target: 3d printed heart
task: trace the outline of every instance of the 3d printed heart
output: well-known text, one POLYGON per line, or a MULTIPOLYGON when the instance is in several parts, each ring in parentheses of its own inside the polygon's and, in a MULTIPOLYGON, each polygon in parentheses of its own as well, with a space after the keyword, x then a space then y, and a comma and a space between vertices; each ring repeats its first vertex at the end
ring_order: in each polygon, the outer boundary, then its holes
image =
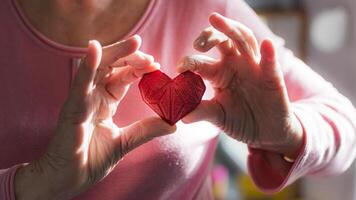
POLYGON ((159 70, 146 74, 145 74, 139 83, 139 88, 143 99, 145 103, 149 105, 151 109, 157 113, 161 118, 171 125, 173 125, 178 121, 197 107, 201 101, 201 100, 206 88, 202 79, 200 76, 190 71, 187 71, 182 73, 173 79, 169 77, 164 73, 159 70))

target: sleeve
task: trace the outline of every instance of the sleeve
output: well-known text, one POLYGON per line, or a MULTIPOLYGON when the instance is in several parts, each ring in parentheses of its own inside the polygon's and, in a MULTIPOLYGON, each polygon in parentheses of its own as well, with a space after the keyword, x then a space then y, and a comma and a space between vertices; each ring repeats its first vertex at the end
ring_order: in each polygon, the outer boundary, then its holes
POLYGON ((355 109, 349 100, 339 93, 334 87, 315 72, 299 59, 294 56, 292 52, 284 47, 284 41, 280 38, 274 35, 262 22, 255 13, 245 2, 238 0, 226 0, 225 15, 236 20, 241 22, 251 28, 255 34, 259 42, 266 38, 270 38, 274 40, 278 48, 278 59, 281 65, 293 111, 299 120, 304 130, 304 141, 302 149, 296 161, 292 164, 285 162, 281 156, 274 153, 262 150, 255 150, 250 148, 247 164, 250 175, 257 186, 263 191, 267 193, 272 193, 280 191, 289 184, 301 177, 309 175, 322 176, 337 174, 344 172, 352 163, 355 157, 356 149, 356 113, 355 109))
POLYGON ((16 165, 12 167, 7 169, 1 169, 0 172, 0 200, 15 200, 14 181, 15 174, 20 165, 16 165))

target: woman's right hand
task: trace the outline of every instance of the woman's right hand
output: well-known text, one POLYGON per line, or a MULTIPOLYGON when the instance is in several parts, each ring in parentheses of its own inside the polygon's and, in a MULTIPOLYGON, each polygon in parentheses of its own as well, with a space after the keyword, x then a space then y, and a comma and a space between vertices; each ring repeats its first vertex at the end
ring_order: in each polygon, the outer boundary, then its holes
POLYGON ((152 57, 137 50, 140 45, 140 38, 136 36, 103 49, 97 41, 89 42, 87 56, 80 65, 68 98, 61 111, 57 128, 47 150, 40 159, 22 167, 17 172, 15 178, 15 193, 17 199, 69 199, 88 189, 94 184, 104 178, 115 166, 123 156, 136 147, 158 136, 166 135, 175 131, 175 126, 171 126, 158 118, 148 118, 122 128, 116 126, 112 118, 116 111, 117 106, 124 96, 131 82, 135 81, 144 74, 158 69, 159 65, 153 61, 152 57))
MULTIPOLYGON (((203 55, 187 56, 178 67, 178 72, 189 70, 196 72, 211 83, 215 93, 213 99, 203 101, 195 110, 182 119, 184 123, 192 123, 198 121, 205 120, 214 124, 234 139, 246 143, 249 147, 270 152, 280 161, 285 162, 282 157, 295 159, 299 156, 303 141, 303 129, 293 110, 292 104, 288 96, 286 84, 277 57, 277 50, 271 40, 265 39, 259 47, 253 32, 245 25, 214 12, 209 19, 211 26, 203 31, 197 39, 194 46, 198 51, 205 52, 216 46, 221 54, 221 58, 217 60, 203 55)), ((289 173, 290 166, 285 167, 283 173, 289 173)))

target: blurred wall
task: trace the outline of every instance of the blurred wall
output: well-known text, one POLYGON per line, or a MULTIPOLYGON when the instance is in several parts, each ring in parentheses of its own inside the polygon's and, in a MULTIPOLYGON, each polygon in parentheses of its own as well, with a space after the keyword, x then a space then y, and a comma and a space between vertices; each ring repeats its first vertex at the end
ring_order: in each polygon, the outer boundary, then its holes
MULTIPOLYGON (((314 46, 312 41, 307 41, 308 46, 307 53, 307 62, 317 71, 333 83, 340 91, 351 99, 356 104, 356 25, 355 27, 356 17, 354 10, 356 9, 356 0, 314 0, 310 1, 306 0, 304 2, 306 6, 310 23, 308 27, 312 28, 313 22, 322 12, 338 8, 343 9, 347 12, 348 20, 345 43, 342 47, 334 52, 329 52, 329 53, 321 51, 316 47, 314 46)), ((328 31, 334 31, 332 26, 324 32, 320 32, 320 34, 329 34, 328 31)))
MULTIPOLYGON (((345 40, 341 48, 331 51, 324 51, 317 47, 309 36, 307 43, 307 52, 306 61, 311 67, 325 78, 334 84, 336 88, 350 99, 356 106, 356 25, 355 27, 356 17, 354 10, 356 10, 356 0, 314 0, 310 1, 306 0, 304 2, 306 6, 310 23, 309 25, 311 33, 316 20, 324 11, 336 9, 345 10, 346 14, 346 20, 344 18, 336 24, 338 26, 346 21, 346 28, 345 40)), ((308 178, 304 180, 303 189, 306 197, 305 200, 336 200, 340 199, 347 200, 356 200, 355 192, 356 188, 355 180, 356 178, 356 167, 353 165, 347 172, 341 175, 327 178, 308 178)), ((338 30, 332 29, 335 27, 330 23, 328 30, 320 31, 318 37, 328 36, 332 32, 334 35, 338 30)), ((330 37, 330 42, 333 42, 333 36, 330 37)))

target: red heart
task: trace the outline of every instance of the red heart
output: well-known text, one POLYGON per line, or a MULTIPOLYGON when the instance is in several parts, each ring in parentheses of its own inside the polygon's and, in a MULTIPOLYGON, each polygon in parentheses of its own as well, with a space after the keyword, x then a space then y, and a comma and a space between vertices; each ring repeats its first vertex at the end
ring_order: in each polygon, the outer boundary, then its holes
POLYGON ((139 83, 139 88, 143 99, 145 103, 149 105, 151 109, 155 111, 161 118, 171 125, 174 125, 178 121, 196 108, 200 104, 201 100, 206 88, 202 79, 200 76, 190 71, 183 72, 172 80, 169 76, 159 70, 153 72, 145 74, 139 83))

